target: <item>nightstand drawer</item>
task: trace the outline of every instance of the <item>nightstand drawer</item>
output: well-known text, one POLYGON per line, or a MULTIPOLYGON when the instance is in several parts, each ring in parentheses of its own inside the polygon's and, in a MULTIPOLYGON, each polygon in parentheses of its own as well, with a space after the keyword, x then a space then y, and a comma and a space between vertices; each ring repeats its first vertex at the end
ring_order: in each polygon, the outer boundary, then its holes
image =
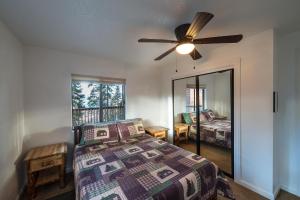
POLYGON ((63 163, 63 159, 61 153, 60 155, 56 155, 48 157, 35 160, 31 160, 30 163, 30 170, 31 172, 38 171, 49 168, 56 166, 62 165, 63 163))
POLYGON ((176 131, 180 133, 185 132, 189 131, 188 130, 188 127, 180 127, 176 128, 176 131))
POLYGON ((154 137, 159 138, 165 138, 166 136, 166 131, 160 131, 162 132, 157 132, 153 134, 154 137))
POLYGON ((145 130, 147 133, 153 137, 164 140, 167 140, 168 138, 168 128, 163 127, 159 126, 149 126, 151 127, 146 127, 145 130))

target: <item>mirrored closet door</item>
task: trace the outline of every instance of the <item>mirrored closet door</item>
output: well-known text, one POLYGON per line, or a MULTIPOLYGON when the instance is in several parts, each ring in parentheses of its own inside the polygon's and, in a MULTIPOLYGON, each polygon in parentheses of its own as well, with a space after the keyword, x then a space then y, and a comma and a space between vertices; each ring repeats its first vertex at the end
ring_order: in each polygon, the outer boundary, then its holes
POLYGON ((185 78, 173 80, 173 103, 174 125, 174 144, 184 149, 200 155, 217 164, 223 172, 229 176, 233 177, 233 127, 233 96, 233 70, 227 70, 185 78))
POLYGON ((231 77, 232 71, 220 71, 222 72, 213 73, 199 76, 199 88, 205 88, 205 108, 200 111, 199 124, 200 122, 200 155, 204 157, 217 164, 226 174, 231 175, 233 171, 232 168, 232 137, 231 139, 232 133, 231 129, 232 121, 231 119, 232 115, 231 101, 232 99, 232 90, 231 92, 232 82, 231 77))

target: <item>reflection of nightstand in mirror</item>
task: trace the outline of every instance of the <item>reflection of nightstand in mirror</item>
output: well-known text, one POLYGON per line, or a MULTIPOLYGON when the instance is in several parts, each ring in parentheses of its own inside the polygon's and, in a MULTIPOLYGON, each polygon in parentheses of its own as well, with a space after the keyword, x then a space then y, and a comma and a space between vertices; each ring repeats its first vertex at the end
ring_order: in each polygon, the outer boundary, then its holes
POLYGON ((188 142, 188 132, 189 126, 187 124, 181 123, 176 123, 175 126, 175 144, 178 145, 181 140, 182 142, 184 139, 187 144, 188 142))

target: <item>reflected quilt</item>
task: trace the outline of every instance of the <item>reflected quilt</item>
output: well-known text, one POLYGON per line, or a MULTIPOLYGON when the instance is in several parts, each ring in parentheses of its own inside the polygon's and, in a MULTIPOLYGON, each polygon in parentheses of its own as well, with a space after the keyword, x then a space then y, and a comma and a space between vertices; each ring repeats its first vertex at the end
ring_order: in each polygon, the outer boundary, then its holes
MULTIPOLYGON (((200 141, 204 141, 210 143, 223 147, 231 149, 231 121, 229 120, 212 120, 214 121, 201 122, 200 127, 200 141)), ((189 137, 192 139, 196 140, 196 125, 192 125, 189 133, 189 137)))
POLYGON ((204 200, 217 198, 217 193, 231 199, 234 199, 230 188, 226 179, 221 176, 216 165, 202 157, 160 140, 147 135, 127 140, 121 143, 97 144, 82 146, 76 146, 74 154, 74 175, 76 191, 76 199, 85 200, 109 200, 127 200, 164 199, 176 200, 193 199, 199 199, 204 200))

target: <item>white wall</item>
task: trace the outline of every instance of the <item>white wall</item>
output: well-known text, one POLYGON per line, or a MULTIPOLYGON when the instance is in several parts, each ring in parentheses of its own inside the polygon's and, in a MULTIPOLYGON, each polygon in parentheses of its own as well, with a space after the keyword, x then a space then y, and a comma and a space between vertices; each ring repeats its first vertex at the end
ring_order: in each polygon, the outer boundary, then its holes
POLYGON ((205 86, 207 90, 207 94, 206 98, 207 102, 207 108, 210 109, 215 109, 215 94, 216 86, 215 75, 213 74, 209 75, 207 75, 199 77, 199 85, 203 85, 205 86))
POLYGON ((214 106, 212 109, 217 112, 218 112, 218 114, 222 116, 226 116, 229 119, 231 119, 231 104, 230 99, 231 101, 230 88, 230 72, 228 71, 226 72, 213 74, 214 76, 215 87, 214 88, 214 106))
POLYGON ((168 115, 172 110, 171 81, 172 77, 183 77, 188 75, 197 74, 204 68, 213 67, 212 63, 223 63, 224 67, 228 65, 228 60, 241 59, 240 67, 241 71, 240 78, 241 76, 241 94, 240 98, 241 102, 240 125, 240 141, 234 141, 240 144, 240 152, 238 152, 240 163, 240 169, 234 169, 241 173, 236 176, 236 180, 242 184, 269 198, 273 198, 273 123, 272 102, 273 80, 273 30, 269 30, 244 39, 240 44, 230 44, 216 49, 208 55, 204 55, 204 59, 196 64, 196 70, 193 69, 194 64, 189 57, 182 57, 178 67, 178 73, 175 73, 174 66, 162 66, 162 102, 161 106, 162 114, 162 123, 172 129, 172 120, 168 115))
POLYGON ((18 170, 16 164, 23 161, 19 159, 22 149, 23 135, 24 131, 23 100, 23 90, 22 67, 22 44, 16 39, 2 22, 0 22, 0 170, 0 199, 15 199, 19 191, 18 184, 18 170))
POLYGON ((160 72, 157 67, 146 67, 136 66, 126 70, 125 76, 127 80, 127 105, 126 116, 129 120, 129 118, 134 118, 139 117, 143 118, 144 122, 143 122, 145 126, 154 125, 160 125, 160 94, 161 96, 160 89, 159 74, 160 72))
POLYGON ((299 111, 300 103, 300 90, 299 92, 300 84, 299 78, 300 76, 300 32, 296 32, 291 34, 279 36, 279 45, 278 49, 279 59, 279 121, 279 142, 278 146, 280 150, 278 151, 279 155, 278 154, 279 159, 280 183, 283 189, 300 196, 300 155, 299 157, 300 147, 299 143, 300 139, 300 109, 299 111))
MULTIPOLYGON (((159 114, 159 102, 160 98, 159 81, 157 81, 158 73, 156 68, 147 68, 131 66, 126 66, 117 62, 65 52, 34 47, 24 47, 24 86, 25 128, 24 151, 32 147, 59 142, 67 142, 70 146, 73 142, 73 137, 71 127, 71 74, 89 75, 107 77, 126 78, 127 82, 126 87, 127 102, 126 113, 127 118, 141 117, 145 119, 145 125, 155 124, 159 124, 160 119, 159 114)), ((68 167, 70 171, 72 164, 72 154, 70 149, 70 153, 68 157, 68 167)))

